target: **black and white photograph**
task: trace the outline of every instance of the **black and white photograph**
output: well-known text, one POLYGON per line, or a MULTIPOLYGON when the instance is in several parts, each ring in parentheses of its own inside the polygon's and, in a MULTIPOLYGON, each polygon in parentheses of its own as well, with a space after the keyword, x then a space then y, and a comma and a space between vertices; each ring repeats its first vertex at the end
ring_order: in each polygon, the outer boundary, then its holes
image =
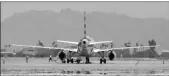
POLYGON ((0 6, 1 4, 1 76, 68 76, 152 76, 169 76, 169 8, 169 1, 1 1, 0 6))

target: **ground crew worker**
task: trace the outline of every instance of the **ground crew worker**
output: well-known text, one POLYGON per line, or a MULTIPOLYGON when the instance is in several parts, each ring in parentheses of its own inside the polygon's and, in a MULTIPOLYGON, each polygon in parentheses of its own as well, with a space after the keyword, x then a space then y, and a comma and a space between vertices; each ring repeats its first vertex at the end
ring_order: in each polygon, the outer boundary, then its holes
POLYGON ((52 55, 50 53, 49 62, 52 61, 52 55))
POLYGON ((5 59, 3 59, 3 64, 5 64, 5 59))
POLYGON ((120 58, 123 58, 123 56, 124 55, 120 54, 120 58))
POLYGON ((26 63, 28 63, 28 55, 26 55, 26 63))
POLYGON ((7 55, 6 54, 4 55, 3 64, 5 64, 5 59, 7 59, 7 55))

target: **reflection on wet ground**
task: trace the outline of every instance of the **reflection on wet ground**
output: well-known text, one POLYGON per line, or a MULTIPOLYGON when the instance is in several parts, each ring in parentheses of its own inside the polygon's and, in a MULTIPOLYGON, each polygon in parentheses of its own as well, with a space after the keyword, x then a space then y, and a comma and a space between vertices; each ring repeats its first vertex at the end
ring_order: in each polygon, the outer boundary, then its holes
POLYGON ((99 75, 116 75, 114 74, 118 75, 125 74, 131 75, 135 74, 133 75, 148 74, 163 74, 161 73, 165 74, 169 73, 169 68, 161 69, 137 69, 127 68, 119 69, 121 68, 117 69, 83 69, 85 68, 79 69, 73 69, 72 67, 72 70, 68 69, 61 69, 55 68, 49 69, 51 68, 46 69, 44 68, 40 69, 32 68, 33 69, 29 68, 20 68, 4 69, 5 68, 1 69, 1 73, 4 74, 19 74, 17 75, 22 74, 52 74, 54 75, 63 74, 67 75, 65 74, 71 74, 71 75, 73 74, 82 75, 80 74, 84 75, 84 74, 88 75, 90 74, 97 75, 101 74, 99 75))
POLYGON ((162 61, 157 61, 159 60, 153 61, 140 61, 138 64, 137 61, 109 61, 108 64, 99 64, 99 62, 94 62, 94 60, 92 64, 68 64, 54 63, 50 63, 46 62, 42 59, 35 59, 30 62, 31 63, 26 63, 23 61, 19 61, 22 59, 16 59, 14 60, 8 60, 8 62, 4 64, 1 64, 1 76, 17 75, 21 76, 26 75, 32 76, 33 75, 54 75, 77 75, 75 76, 84 75, 89 75, 87 76, 96 75, 96 76, 100 75, 104 76, 105 75, 111 75, 116 76, 127 75, 131 76, 131 75, 135 76, 136 75, 148 75, 157 74, 155 75, 168 74, 169 76, 169 63, 167 60, 164 65, 163 63, 162 65, 162 61))

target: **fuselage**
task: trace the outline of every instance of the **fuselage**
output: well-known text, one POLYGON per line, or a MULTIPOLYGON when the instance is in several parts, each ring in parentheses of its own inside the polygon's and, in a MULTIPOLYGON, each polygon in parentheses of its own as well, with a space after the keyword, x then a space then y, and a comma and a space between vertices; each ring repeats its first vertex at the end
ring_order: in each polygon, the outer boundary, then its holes
POLYGON ((93 41, 94 40, 87 36, 83 38, 82 38, 79 43, 78 46, 78 50, 79 56, 89 57, 93 55, 93 53, 94 45, 89 43, 93 41))

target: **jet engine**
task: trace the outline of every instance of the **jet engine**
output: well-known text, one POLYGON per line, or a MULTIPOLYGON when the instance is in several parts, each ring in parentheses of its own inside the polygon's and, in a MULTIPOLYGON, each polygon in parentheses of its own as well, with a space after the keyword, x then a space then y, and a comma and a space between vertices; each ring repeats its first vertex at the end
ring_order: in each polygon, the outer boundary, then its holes
POLYGON ((61 50, 58 54, 58 57, 62 60, 64 60, 66 57, 66 53, 62 51, 61 50))
POLYGON ((114 60, 116 57, 116 53, 114 51, 110 51, 108 54, 109 61, 110 60, 114 60))

